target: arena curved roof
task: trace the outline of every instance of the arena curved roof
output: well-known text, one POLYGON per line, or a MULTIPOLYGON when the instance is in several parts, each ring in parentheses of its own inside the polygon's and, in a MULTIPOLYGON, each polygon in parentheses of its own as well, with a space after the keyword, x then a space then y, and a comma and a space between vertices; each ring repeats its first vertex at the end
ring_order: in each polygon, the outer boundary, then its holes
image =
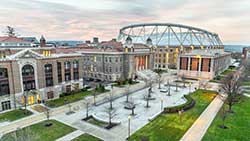
POLYGON ((194 27, 185 25, 169 23, 146 23, 142 24, 137 24, 126 26, 120 29, 118 39, 118 41, 125 42, 128 37, 132 39, 134 43, 146 43, 148 39, 151 39, 153 44, 156 45, 164 45, 168 46, 175 45, 188 46, 192 45, 197 46, 220 47, 223 46, 223 45, 218 35, 218 34, 199 28, 194 27))

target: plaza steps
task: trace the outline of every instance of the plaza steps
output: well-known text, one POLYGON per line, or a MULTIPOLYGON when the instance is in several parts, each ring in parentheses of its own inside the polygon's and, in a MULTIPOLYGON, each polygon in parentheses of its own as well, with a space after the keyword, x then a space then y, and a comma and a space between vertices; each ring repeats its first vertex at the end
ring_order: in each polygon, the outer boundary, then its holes
POLYGON ((157 73, 156 73, 151 70, 140 70, 142 71, 137 71, 136 73, 139 79, 140 79, 145 81, 146 79, 147 81, 150 80, 155 81, 157 78, 157 73))

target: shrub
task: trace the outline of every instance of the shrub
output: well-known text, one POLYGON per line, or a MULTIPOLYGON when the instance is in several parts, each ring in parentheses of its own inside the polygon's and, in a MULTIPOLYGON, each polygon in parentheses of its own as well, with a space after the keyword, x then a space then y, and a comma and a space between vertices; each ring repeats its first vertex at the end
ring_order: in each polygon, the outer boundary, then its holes
POLYGON ((176 113, 180 110, 184 110, 185 111, 191 109, 193 106, 194 108, 195 102, 192 97, 188 95, 184 95, 185 99, 186 97, 187 102, 181 105, 176 106, 172 107, 164 108, 164 112, 167 113, 176 113))

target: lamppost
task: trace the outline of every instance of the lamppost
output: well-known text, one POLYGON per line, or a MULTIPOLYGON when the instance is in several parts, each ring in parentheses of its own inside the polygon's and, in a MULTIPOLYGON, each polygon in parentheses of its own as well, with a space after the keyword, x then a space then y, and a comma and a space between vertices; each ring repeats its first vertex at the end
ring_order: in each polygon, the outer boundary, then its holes
POLYGON ((130 136, 130 126, 131 116, 128 116, 128 139, 130 136))

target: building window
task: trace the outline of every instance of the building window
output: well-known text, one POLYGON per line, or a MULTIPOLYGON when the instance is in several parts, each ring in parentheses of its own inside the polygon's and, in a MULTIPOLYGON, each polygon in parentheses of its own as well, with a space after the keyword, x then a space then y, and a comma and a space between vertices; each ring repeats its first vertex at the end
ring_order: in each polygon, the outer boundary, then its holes
POLYGON ((190 66, 192 71, 198 71, 199 69, 199 59, 197 58, 191 58, 190 64, 191 62, 190 66))
POLYGON ((51 51, 49 50, 44 50, 43 52, 43 56, 47 57, 50 56, 51 56, 51 51))
POLYGON ((53 77, 52 64, 47 64, 44 66, 45 70, 45 79, 46 87, 53 86, 53 77))
POLYGON ((57 62, 57 66, 58 78, 58 83, 61 83, 62 81, 62 73, 61 62, 57 62))
POLYGON ((54 94, 53 91, 49 91, 51 92, 47 92, 47 99, 53 99, 54 98, 54 94))
POLYGON ((210 72, 211 60, 210 58, 202 58, 201 65, 201 71, 208 72, 210 72))
POLYGON ((188 58, 186 57, 181 57, 180 60, 180 69, 183 70, 188 70, 188 58))
POLYGON ((122 72, 122 66, 120 66, 120 72, 122 72))
POLYGON ((9 94, 9 88, 8 75, 7 68, 0 68, 0 96, 3 95, 9 94))
POLYGON ((65 77, 65 81, 70 81, 71 79, 71 68, 70 70, 71 66, 71 65, 69 61, 67 61, 65 62, 64 63, 65 77))
POLYGON ((79 61, 74 61, 73 64, 73 79, 75 80, 79 79, 79 61))
POLYGON ((111 64, 112 60, 112 57, 109 57, 109 61, 111 64))
POLYGON ((112 70, 112 67, 109 67, 109 71, 111 74, 112 70))
POLYGON ((34 70, 33 66, 29 65, 25 65, 24 67, 23 65, 22 71, 23 85, 24 91, 28 91, 31 90, 36 89, 35 83, 35 79, 34 70))
POLYGON ((9 101, 5 101, 1 103, 2 107, 2 111, 11 109, 11 102, 9 101))

